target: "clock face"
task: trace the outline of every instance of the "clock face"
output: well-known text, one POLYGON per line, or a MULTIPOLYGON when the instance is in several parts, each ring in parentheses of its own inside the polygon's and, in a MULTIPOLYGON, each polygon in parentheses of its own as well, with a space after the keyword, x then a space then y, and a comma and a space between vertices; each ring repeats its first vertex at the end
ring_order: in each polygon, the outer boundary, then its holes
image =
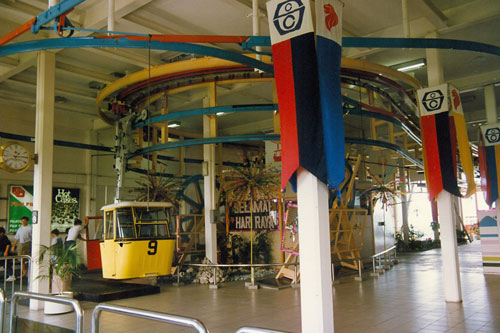
POLYGON ((16 172, 24 171, 28 168, 31 161, 31 157, 29 151, 22 145, 18 143, 13 142, 3 146, 3 150, 1 152, 1 156, 3 167, 9 171, 16 172))

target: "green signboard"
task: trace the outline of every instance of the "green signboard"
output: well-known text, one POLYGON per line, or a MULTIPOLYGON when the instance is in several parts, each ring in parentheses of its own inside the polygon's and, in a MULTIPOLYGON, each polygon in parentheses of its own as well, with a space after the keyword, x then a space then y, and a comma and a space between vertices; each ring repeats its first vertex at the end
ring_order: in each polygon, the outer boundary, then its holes
POLYGON ((9 198, 8 227, 8 233, 15 233, 21 225, 21 218, 25 216, 29 217, 31 221, 33 206, 33 186, 13 185, 9 187, 9 193, 8 200, 9 198))
MULTIPOLYGON (((52 192, 52 205, 51 230, 56 228, 63 232, 74 224, 74 220, 79 218, 80 202, 79 196, 80 190, 74 189, 55 187, 52 192)), ((10 185, 9 192, 8 233, 15 233, 21 225, 21 217, 26 216, 32 219, 33 201, 33 186, 17 185, 10 185)))

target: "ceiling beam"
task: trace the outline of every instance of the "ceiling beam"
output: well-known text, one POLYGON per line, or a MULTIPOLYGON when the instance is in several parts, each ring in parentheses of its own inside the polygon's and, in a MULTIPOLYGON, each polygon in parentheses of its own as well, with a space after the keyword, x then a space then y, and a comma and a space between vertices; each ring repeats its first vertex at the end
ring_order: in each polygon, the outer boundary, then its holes
POLYGON ((63 62, 57 59, 56 65, 56 69, 78 76, 92 79, 106 84, 112 82, 117 78, 111 75, 105 74, 85 68, 63 62))
MULTIPOLYGON (((84 28, 95 29, 102 29, 107 27, 107 17, 108 19, 107 10, 107 1, 98 1, 91 7, 86 10, 84 19, 82 23, 84 28)), ((123 0, 121 1, 117 1, 115 5, 115 20, 118 20, 123 17, 130 14, 149 3, 153 0, 123 0)), ((91 34, 87 32, 82 32, 75 35, 81 36, 91 34)))
POLYGON ((146 57, 123 49, 119 50, 121 51, 116 51, 105 48, 88 48, 87 51, 98 55, 117 60, 121 62, 126 63, 142 68, 148 68, 150 64, 152 66, 158 65, 163 63, 155 59, 150 60, 146 57))
POLYGON ((432 2, 431 0, 418 0, 417 3, 421 9, 427 19, 438 29, 440 29, 448 27, 447 18, 432 2))
POLYGON ((25 60, 19 63, 18 65, 4 73, 4 74, 0 75, 0 83, 4 81, 9 79, 14 76, 33 66, 36 66, 37 62, 37 57, 36 55, 25 59, 25 60))

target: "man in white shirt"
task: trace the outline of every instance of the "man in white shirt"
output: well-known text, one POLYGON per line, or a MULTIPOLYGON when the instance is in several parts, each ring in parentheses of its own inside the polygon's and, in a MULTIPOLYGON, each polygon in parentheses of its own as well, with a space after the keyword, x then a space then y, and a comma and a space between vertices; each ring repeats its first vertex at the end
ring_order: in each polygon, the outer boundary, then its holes
MULTIPOLYGON (((31 225, 28 225, 30 219, 26 216, 21 218, 22 226, 17 230, 12 248, 13 252, 19 242, 20 246, 18 251, 18 255, 26 255, 30 256, 31 254, 32 229, 31 225)), ((26 276, 28 271, 27 266, 27 261, 22 260, 23 264, 22 265, 22 277, 26 276)))
POLYGON ((83 227, 82 222, 80 219, 76 219, 74 223, 74 226, 70 228, 68 232, 65 244, 65 248, 69 248, 76 245, 76 240, 79 239, 86 241, 86 240, 82 238, 80 234, 83 229, 87 228, 87 224, 86 223, 83 227))

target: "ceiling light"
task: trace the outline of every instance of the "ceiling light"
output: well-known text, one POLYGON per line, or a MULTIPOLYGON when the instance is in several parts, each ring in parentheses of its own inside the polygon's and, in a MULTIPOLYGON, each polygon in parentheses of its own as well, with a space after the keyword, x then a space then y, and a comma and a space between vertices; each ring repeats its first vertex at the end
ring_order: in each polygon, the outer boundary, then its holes
POLYGON ((402 71, 402 72, 414 70, 422 67, 426 66, 426 60, 422 58, 423 59, 418 59, 399 64, 392 66, 394 68, 398 70, 398 71, 402 71))
POLYGON ((179 127, 181 126, 181 122, 179 121, 170 121, 168 124, 168 128, 174 128, 179 127))
POLYGON ((216 115, 218 116, 222 116, 226 114, 225 112, 217 112, 216 115))

